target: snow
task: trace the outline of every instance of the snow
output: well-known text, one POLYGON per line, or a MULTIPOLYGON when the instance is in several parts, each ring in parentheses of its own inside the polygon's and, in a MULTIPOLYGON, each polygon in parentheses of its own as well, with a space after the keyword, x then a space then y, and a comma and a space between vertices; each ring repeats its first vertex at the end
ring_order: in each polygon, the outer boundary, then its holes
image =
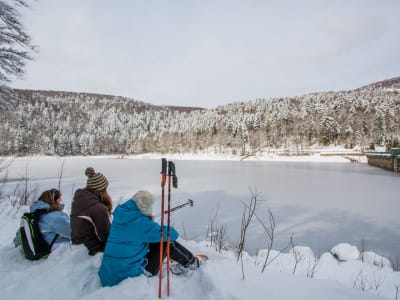
MULTIPOLYGON (((271 149, 270 151, 266 150, 257 153, 253 155, 249 155, 243 156, 231 154, 221 154, 215 153, 215 149, 212 147, 195 153, 151 153, 132 155, 112 155, 90 156, 93 158, 101 158, 105 159, 112 158, 135 159, 159 159, 167 156, 171 160, 226 160, 235 161, 239 160, 254 161, 276 161, 299 162, 309 162, 330 163, 334 162, 339 163, 349 163, 349 157, 353 157, 358 162, 363 163, 367 163, 367 159, 366 156, 361 154, 360 148, 346 149, 342 147, 322 147, 324 148, 314 147, 304 150, 310 154, 308 155, 297 154, 295 150, 294 151, 271 149)), ((48 159, 48 156, 32 155, 36 159, 48 159)), ((81 158, 87 158, 87 156, 74 156, 72 157, 77 159, 81 158)), ((14 159, 26 160, 26 157, 17 157, 14 159)))
MULTIPOLYGON (((394 271, 388 259, 370 251, 361 253, 355 246, 343 243, 337 245, 328 252, 316 255, 308 246, 297 246, 285 252, 261 250, 254 256, 243 253, 243 263, 237 260, 234 250, 216 251, 208 241, 197 242, 188 240, 180 241, 195 253, 203 253, 208 255, 210 259, 202 265, 200 269, 185 276, 171 275, 171 294, 169 298, 174 300, 185 299, 278 299, 282 300, 305 299, 309 300, 318 299, 338 300, 345 299, 399 299, 400 272, 394 271)), ((12 241, 19 223, 19 217, 27 206, 17 211, 2 202, 0 209, 0 225, 2 229, 0 235, 0 279, 1 299, 55 299, 59 300, 76 299, 157 299, 158 277, 150 278, 143 276, 126 279, 117 286, 104 288, 100 286, 97 274, 103 255, 89 256, 85 247, 80 245, 67 245, 56 250, 45 260, 32 262, 25 259, 18 248, 14 248, 12 241)), ((167 155, 172 159, 203 159, 202 155, 167 155)), ((335 159, 339 160, 339 156, 316 156, 304 158, 310 160, 328 161, 335 159)), ((165 284, 164 277, 162 298, 167 299, 165 284)), ((138 158, 158 158, 158 155, 135 157, 138 158)), ((209 159, 224 159, 219 157, 212 157, 204 155, 209 159)), ((280 159, 283 157, 271 155, 271 159, 280 159)), ((340 162, 349 162, 345 159, 340 162)))
POLYGON ((360 253, 357 247, 351 245, 347 243, 341 243, 332 248, 331 253, 334 257, 336 257, 339 261, 343 261, 356 260, 360 257, 360 253))
POLYGON ((373 265, 377 266, 381 268, 387 267, 391 267, 391 265, 390 261, 386 258, 373 252, 367 251, 365 252, 363 252, 361 256, 362 261, 363 261, 371 265, 373 265))
MULTIPOLYGON (((335 246, 330 252, 340 253, 340 258, 350 258, 346 261, 338 261, 329 251, 317 258, 309 247, 298 246, 285 253, 272 250, 269 257, 269 262, 264 272, 261 271, 268 250, 262 250, 255 256, 243 255, 243 272, 233 250, 217 252, 207 241, 199 242, 180 240, 195 253, 206 253, 210 259, 202 265, 200 269, 185 276, 171 275, 171 299, 266 299, 302 299, 395 299, 396 288, 400 283, 400 273, 393 271, 387 260, 372 252, 363 253, 364 261, 355 257, 358 251, 354 246, 342 244, 335 246)), ((2 299, 101 299, 157 299, 158 277, 148 278, 144 276, 127 279, 117 286, 104 288, 100 286, 97 272, 103 255, 89 256, 85 247, 80 245, 67 245, 57 249, 45 260, 32 262, 25 259, 18 248, 13 247, 12 240, 19 221, 11 215, 3 214, 0 223, 2 229, 0 237, 0 283, 2 299)), ((167 298, 164 279, 163 298, 167 298)))

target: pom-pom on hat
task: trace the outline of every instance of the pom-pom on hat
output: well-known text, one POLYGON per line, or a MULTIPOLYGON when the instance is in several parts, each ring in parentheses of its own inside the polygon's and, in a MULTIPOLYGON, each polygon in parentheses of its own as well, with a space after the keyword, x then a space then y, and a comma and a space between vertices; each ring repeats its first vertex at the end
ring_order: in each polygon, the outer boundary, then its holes
POLYGON ((141 212, 146 216, 152 216, 152 214, 154 199, 153 195, 150 192, 146 191, 138 191, 132 198, 132 199, 137 205, 141 212))
POLYGON ((85 174, 88 178, 86 187, 97 191, 102 191, 107 189, 109 183, 105 176, 101 173, 96 173, 94 169, 95 168, 89 167, 85 169, 85 174))

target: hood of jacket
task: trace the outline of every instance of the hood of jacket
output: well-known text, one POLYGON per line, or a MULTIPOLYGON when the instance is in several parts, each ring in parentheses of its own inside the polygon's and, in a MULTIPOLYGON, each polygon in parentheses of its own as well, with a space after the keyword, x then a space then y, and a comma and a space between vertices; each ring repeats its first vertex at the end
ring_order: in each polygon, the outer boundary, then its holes
POLYGON ((95 205, 100 203, 100 200, 98 196, 92 192, 85 189, 78 189, 75 193, 71 208, 71 214, 76 215, 77 215, 89 208, 95 205))
POLYGON ((114 219, 113 217, 113 222, 116 222, 117 224, 121 224, 121 225, 129 223, 136 219, 140 217, 145 217, 139 209, 136 203, 131 199, 130 199, 125 202, 121 204, 116 207, 113 213, 114 219))
POLYGON ((41 200, 37 200, 33 202, 32 203, 30 207, 30 212, 34 212, 38 210, 44 210, 49 211, 50 209, 50 205, 47 203, 41 200))

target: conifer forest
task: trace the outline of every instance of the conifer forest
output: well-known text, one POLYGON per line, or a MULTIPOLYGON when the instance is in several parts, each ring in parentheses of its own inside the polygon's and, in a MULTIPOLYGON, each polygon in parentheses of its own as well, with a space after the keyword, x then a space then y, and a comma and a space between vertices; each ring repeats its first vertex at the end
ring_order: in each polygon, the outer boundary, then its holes
POLYGON ((70 155, 82 155, 164 153, 195 153, 201 151, 211 151, 217 154, 251 155, 272 150, 270 149, 302 153, 315 146, 341 146, 351 149, 357 146, 363 150, 370 149, 377 145, 383 145, 388 148, 398 147, 400 135, 400 90, 374 85, 350 91, 314 93, 292 98, 258 99, 246 102, 238 102, 209 109, 190 107, 158 106, 122 97, 93 94, 47 91, 15 90, 13 97, 0 99, 0 155, 24 155, 37 154, 65 156, 70 155))

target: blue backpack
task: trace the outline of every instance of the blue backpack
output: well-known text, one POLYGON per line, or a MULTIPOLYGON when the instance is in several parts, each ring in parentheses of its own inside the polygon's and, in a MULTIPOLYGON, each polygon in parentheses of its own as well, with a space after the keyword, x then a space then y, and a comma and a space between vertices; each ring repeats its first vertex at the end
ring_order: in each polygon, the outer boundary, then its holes
POLYGON ((42 258, 47 258, 51 251, 52 246, 59 235, 57 234, 49 245, 47 242, 46 242, 40 230, 39 226, 39 222, 40 216, 49 212, 46 210, 38 210, 34 212, 26 213, 21 217, 20 228, 19 233, 21 245, 21 248, 26 258, 30 260, 38 260, 42 258))

